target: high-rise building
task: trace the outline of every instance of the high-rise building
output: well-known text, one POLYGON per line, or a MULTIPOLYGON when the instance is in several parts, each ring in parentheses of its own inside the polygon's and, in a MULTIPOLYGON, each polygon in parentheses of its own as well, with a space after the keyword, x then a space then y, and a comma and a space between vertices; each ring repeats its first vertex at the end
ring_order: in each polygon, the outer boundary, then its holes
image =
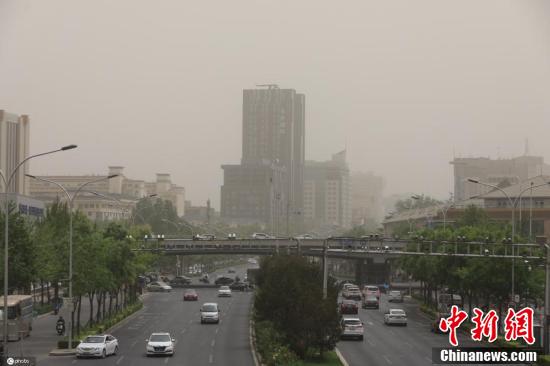
POLYGON ((490 191, 490 188, 479 184, 473 184, 467 181, 469 177, 475 179, 494 185, 509 185, 516 184, 531 177, 546 174, 550 174, 550 166, 544 163, 543 157, 531 156, 527 155, 509 159, 493 159, 481 157, 475 158, 455 158, 451 163, 454 168, 454 197, 455 201, 461 201, 478 195, 482 195, 490 191))
MULTIPOLYGON (((21 161, 29 155, 29 142, 30 124, 28 115, 19 115, 8 113, 4 110, 0 110, 0 168, 7 179, 21 161)), ((26 195, 28 190, 25 178, 25 174, 29 173, 29 166, 26 164, 18 170, 13 179, 9 188, 9 192, 26 195)))
POLYGON ((375 225, 381 222, 384 214, 383 209, 383 192, 385 184, 384 178, 376 175, 371 172, 367 173, 359 172, 354 172, 351 177, 351 192, 352 222, 353 225, 375 225))
POLYGON ((351 223, 350 186, 349 170, 346 160, 346 152, 343 151, 333 155, 331 160, 322 162, 310 161, 305 161, 304 188, 304 207, 303 214, 306 225, 308 229, 316 229, 324 227, 332 227, 349 228, 351 223))
MULTIPOLYGON (((243 140, 241 165, 224 165, 224 183, 221 194, 221 214, 224 219, 230 218, 232 222, 240 217, 244 219, 253 218, 257 220, 261 217, 274 233, 280 216, 285 223, 292 216, 293 226, 297 231, 300 226, 301 217, 298 213, 302 211, 303 203, 303 187, 305 148, 305 96, 292 89, 281 89, 276 85, 269 84, 266 89, 244 89, 243 94, 243 140), (248 201, 256 201, 260 208, 254 209, 244 201, 240 203, 229 198, 237 196, 242 189, 230 182, 234 181, 249 182, 248 187, 253 177, 271 176, 270 181, 259 183, 267 186, 263 188, 256 186, 248 195, 258 195, 254 198, 249 197, 248 201), (275 176, 281 180, 280 187, 271 187, 275 176), (265 212, 265 216, 257 216, 253 212, 265 212), (265 199, 273 194, 276 199, 265 199), (274 208, 283 205, 283 209, 274 208), (231 200, 231 207, 227 206, 231 200)), ((281 232, 281 225, 276 228, 281 232)))

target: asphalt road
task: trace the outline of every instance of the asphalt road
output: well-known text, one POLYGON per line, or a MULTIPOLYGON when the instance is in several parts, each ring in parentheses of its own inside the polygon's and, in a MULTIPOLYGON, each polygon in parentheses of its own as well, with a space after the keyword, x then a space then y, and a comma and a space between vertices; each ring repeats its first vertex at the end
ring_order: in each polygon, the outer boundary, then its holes
MULTIPOLYGON (((407 299, 402 303, 388 303, 386 295, 382 294, 380 304, 380 309, 359 309, 359 317, 364 323, 364 341, 348 340, 342 340, 336 345, 350 366, 360 365, 385 366, 398 366, 402 365, 415 366, 424 366, 432 364, 432 347, 450 347, 447 334, 437 334, 430 331, 431 319, 426 315, 421 313, 416 302, 407 299), (384 324, 384 312, 389 308, 400 308, 406 311, 408 319, 408 326, 388 326, 384 324)), ((470 339, 464 332, 458 332, 459 345, 463 347, 478 347, 483 345, 470 339)), ((351 317, 355 315, 345 315, 351 317)))
MULTIPOLYGON (((77 359, 73 357, 49 357, 38 364, 43 365, 86 365, 95 364, 119 366, 124 365, 241 365, 254 365, 249 344, 249 318, 252 296, 252 292, 233 292, 232 298, 218 298, 216 288, 196 289, 200 300, 196 302, 182 302, 184 289, 175 289, 170 293, 150 293, 144 300, 144 309, 136 316, 112 333, 119 341, 119 351, 117 355, 101 359, 77 359), (176 349, 174 357, 146 357, 145 352, 146 340, 152 332, 162 332, 170 332, 176 340, 176 349), (205 302, 218 302, 221 309, 221 319, 219 324, 200 324, 199 307, 205 302)), ((247 266, 235 266, 238 275, 243 279, 247 266)), ((227 274, 227 269, 219 272, 227 274)), ((215 279, 216 272, 210 276, 215 279)))

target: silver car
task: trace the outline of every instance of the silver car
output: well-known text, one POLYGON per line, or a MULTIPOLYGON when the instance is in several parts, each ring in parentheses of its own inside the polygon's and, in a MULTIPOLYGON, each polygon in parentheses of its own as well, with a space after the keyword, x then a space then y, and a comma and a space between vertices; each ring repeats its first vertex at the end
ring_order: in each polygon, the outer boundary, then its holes
POLYGON ((402 325, 406 326, 407 324, 407 316, 404 310, 400 309, 389 309, 384 315, 384 322, 386 325, 390 325, 394 324, 398 325, 402 325))
POLYGON ((401 292, 402 291, 393 290, 388 293, 388 302, 403 302, 403 296, 401 292))
POLYGON ((220 310, 217 303, 204 303, 201 308, 200 310, 201 324, 206 323, 219 323, 220 317, 220 310))
POLYGON ((341 334, 341 338, 355 338, 363 341, 364 334, 364 330, 363 323, 359 318, 346 318, 341 319, 341 327, 342 331, 341 334))
POLYGON ((173 356, 175 349, 175 339, 171 337, 170 333, 152 333, 150 337, 145 341, 147 342, 146 349, 146 356, 157 355, 166 355, 173 356))

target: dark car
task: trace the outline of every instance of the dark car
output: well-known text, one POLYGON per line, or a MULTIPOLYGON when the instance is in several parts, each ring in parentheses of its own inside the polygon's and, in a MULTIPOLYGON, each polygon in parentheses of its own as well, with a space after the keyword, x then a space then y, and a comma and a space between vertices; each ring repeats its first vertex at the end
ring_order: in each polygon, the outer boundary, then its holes
POLYGON ((175 287, 182 287, 191 283, 192 282, 191 278, 184 276, 177 276, 169 282, 170 286, 175 287))
POLYGON ((248 284, 243 282, 238 281, 240 282, 235 282, 233 283, 229 286, 231 290, 240 291, 244 291, 248 290, 248 284))
POLYGON ((340 313, 343 314, 358 314, 358 306, 356 302, 357 301, 349 300, 343 300, 340 305, 340 313))
POLYGON ((234 282, 235 282, 233 278, 221 276, 215 280, 215 284, 218 285, 230 285, 234 282))

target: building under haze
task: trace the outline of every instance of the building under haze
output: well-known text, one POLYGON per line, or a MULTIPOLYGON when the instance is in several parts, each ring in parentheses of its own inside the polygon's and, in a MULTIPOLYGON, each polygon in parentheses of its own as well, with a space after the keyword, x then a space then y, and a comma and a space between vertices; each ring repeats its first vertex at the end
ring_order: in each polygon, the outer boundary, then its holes
POLYGON ((304 185, 304 204, 303 215, 306 226, 308 230, 318 231, 320 229, 329 227, 346 228, 351 227, 350 181, 349 168, 346 161, 346 150, 333 155, 331 160, 322 162, 312 161, 307 160, 305 164, 304 185))
MULTIPOLYGON (((56 182, 64 186, 70 192, 75 190, 84 183, 114 174, 119 174, 114 178, 89 184, 81 194, 75 199, 75 207, 91 219, 100 221, 126 219, 130 218, 132 211, 139 200, 150 195, 155 194, 159 198, 170 201, 181 218, 184 214, 185 189, 172 183, 169 174, 157 174, 156 182, 149 182, 127 178, 123 172, 124 168, 120 166, 110 166, 107 175, 51 176, 39 176, 43 178, 56 182), (109 197, 107 198, 98 196, 89 192, 96 192, 109 197)), ((29 188, 31 196, 47 202, 52 202, 56 200, 63 200, 65 196, 56 185, 33 179, 29 179, 29 188)))
POLYGON ((531 177, 537 176, 543 174, 550 174, 550 166, 544 163, 543 157, 531 156, 527 155, 509 159, 493 159, 481 157, 475 158, 455 158, 451 163, 454 169, 454 201, 460 201, 489 192, 490 188, 479 184, 472 184, 468 182, 468 178, 471 178, 494 185, 505 185, 516 184, 531 177))
POLYGON ((273 233, 285 234, 290 223, 284 227, 280 223, 292 220, 292 230, 301 227, 301 216, 292 214, 303 209, 303 187, 305 148, 305 96, 292 89, 281 89, 276 85, 265 85, 266 88, 256 89, 244 89, 243 94, 243 106, 242 157, 240 165, 223 165, 224 175, 224 183, 221 189, 221 217, 228 222, 247 222, 251 220, 264 223, 273 233))
POLYGON ((384 178, 376 175, 371 172, 366 173, 360 172, 354 172, 351 177, 351 198, 352 220, 352 225, 367 225, 374 226, 381 222, 384 215, 383 200, 383 193, 385 185, 384 178))
MULTIPOLYGON (((28 115, 20 115, 9 113, 0 109, 0 168, 4 174, 6 179, 12 173, 19 163, 29 155, 29 144, 30 124, 28 115)), ((28 194, 28 189, 25 177, 29 170, 28 164, 24 164, 16 173, 9 188, 10 192, 23 195, 28 194)))

